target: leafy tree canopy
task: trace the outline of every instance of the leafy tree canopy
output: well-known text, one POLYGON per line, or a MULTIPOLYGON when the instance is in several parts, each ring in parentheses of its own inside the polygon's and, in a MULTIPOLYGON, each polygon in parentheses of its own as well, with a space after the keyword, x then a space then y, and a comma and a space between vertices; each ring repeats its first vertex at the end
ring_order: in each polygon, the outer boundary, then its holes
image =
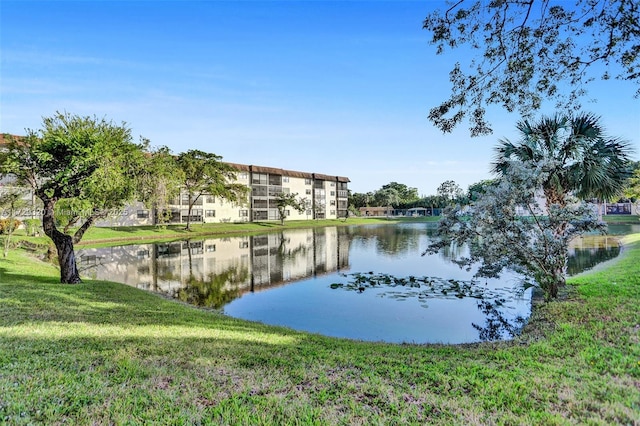
POLYGON ((170 212, 168 205, 173 198, 178 196, 182 185, 185 180, 185 176, 183 171, 178 165, 175 157, 171 152, 169 148, 164 146, 148 150, 148 160, 145 164, 145 166, 140 172, 138 180, 138 199, 154 211, 154 222, 162 224, 169 220, 170 216, 170 212))
POLYGON ((624 195, 629 198, 635 200, 640 200, 640 161, 635 163, 633 175, 630 177, 625 188, 624 195))
POLYGON ((382 191, 387 190, 392 190, 396 192, 398 197, 401 204, 408 204, 417 201, 419 198, 419 196, 417 188, 406 186, 408 185, 395 182, 389 182, 391 183, 382 186, 381 189, 382 191))
MULTIPOLYGON (((485 116, 485 106, 495 105, 505 108, 508 112, 517 111, 526 118, 540 108, 544 99, 555 99, 557 109, 580 108, 579 100, 586 94, 585 84, 597 77, 608 79, 614 77, 640 85, 640 3, 636 0, 578 0, 574 2, 545 0, 502 0, 496 1, 459 0, 451 2, 448 9, 431 13, 425 18, 423 28, 431 32, 431 43, 435 45, 439 55, 450 49, 466 47, 477 53, 471 56, 467 71, 457 62, 449 74, 452 88, 449 98, 430 110, 429 120, 443 132, 450 132, 467 117, 472 136, 489 134, 492 130, 485 116), (564 85, 571 87, 567 93, 564 85)), ((640 95, 639 87, 635 96, 640 95)))
POLYGON ((443 198, 447 202, 451 202, 463 196, 464 193, 462 189, 455 181, 451 180, 447 180, 439 185, 437 189, 437 195, 443 198))
POLYGON ((236 170, 230 165, 221 161, 222 157, 212 153, 208 153, 198 150, 190 150, 179 154, 176 161, 183 174, 182 186, 187 193, 189 198, 187 228, 190 228, 191 213, 194 203, 204 194, 223 198, 230 202, 240 204, 245 203, 248 189, 245 185, 234 183, 236 176, 236 170))
POLYGON ((469 185, 467 193, 467 197, 469 201, 475 201, 482 196, 486 192, 487 188, 493 185, 497 184, 497 180, 493 179, 488 179, 486 180, 482 180, 473 184, 469 185))
POLYGON ((73 247, 95 221, 121 211, 125 204, 135 198, 137 185, 136 178, 145 158, 143 145, 132 143, 130 130, 125 123, 119 125, 107 120, 58 112, 51 117, 44 118, 42 127, 39 131, 28 130, 25 137, 18 139, 11 138, 0 158, 0 174, 12 176, 18 185, 31 187, 43 204, 43 231, 56 245, 61 271, 61 282, 66 283, 80 282, 73 247), (71 207, 83 206, 83 212, 75 211, 67 213, 69 220, 83 221, 72 237, 60 231, 56 219, 57 204, 62 201, 71 207))
POLYGON ((279 192, 276 196, 274 200, 280 217, 281 225, 284 225, 284 221, 287 215, 286 213, 287 207, 291 207, 300 213, 302 213, 306 210, 307 204, 306 199, 299 199, 297 193, 289 193, 279 192))

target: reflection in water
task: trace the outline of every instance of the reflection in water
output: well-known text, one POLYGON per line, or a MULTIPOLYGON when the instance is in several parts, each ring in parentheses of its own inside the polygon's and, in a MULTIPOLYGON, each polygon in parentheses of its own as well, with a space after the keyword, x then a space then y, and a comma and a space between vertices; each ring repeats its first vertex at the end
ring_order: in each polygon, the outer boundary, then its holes
POLYGON ((488 300, 483 300, 478 302, 478 308, 486 317, 484 327, 473 322, 472 325, 479 333, 479 339, 482 341, 492 341, 506 339, 510 339, 518 335, 526 323, 526 319, 520 315, 513 317, 508 317, 505 311, 498 309, 504 306, 506 300, 502 299, 497 299, 492 301, 488 300))
POLYGON ((227 270, 217 274, 211 273, 204 279, 191 275, 187 281, 185 286, 177 290, 175 297, 184 302, 194 305, 204 307, 219 308, 241 295, 239 289, 235 286, 229 286, 228 283, 244 282, 248 274, 248 268, 231 267, 227 270))
POLYGON ((618 239, 607 236, 584 236, 573 241, 570 245, 567 266, 567 275, 573 275, 592 268, 599 263, 612 259, 618 256, 620 252, 620 248, 618 239))
POLYGON ((269 288, 348 267, 349 238, 341 238, 336 227, 317 229, 294 230, 255 236, 195 240, 89 249, 83 249, 78 252, 82 274, 97 279, 109 279, 144 289, 162 293, 198 306, 219 308, 245 293, 269 288))
POLYGON ((198 306, 216 308, 231 316, 339 337, 377 341, 459 343, 510 337, 519 330, 530 311, 530 292, 517 291, 517 276, 507 274, 500 280, 472 281, 473 271, 464 271, 441 255, 421 257, 421 252, 429 244, 433 225, 417 224, 352 226, 293 230, 260 235, 78 250, 82 273, 96 279, 108 279, 170 296, 198 306), (336 291, 335 287, 355 291, 336 291), (349 270, 371 272, 353 273, 349 270))

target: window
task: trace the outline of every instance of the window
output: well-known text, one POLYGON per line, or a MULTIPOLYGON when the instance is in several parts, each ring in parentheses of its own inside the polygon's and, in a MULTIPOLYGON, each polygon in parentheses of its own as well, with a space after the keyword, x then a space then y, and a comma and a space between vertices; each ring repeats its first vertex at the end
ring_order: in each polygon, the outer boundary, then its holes
POLYGON ((269 187, 268 194, 270 197, 279 196, 277 195, 283 192, 283 188, 278 186, 272 186, 274 187, 269 187))
POLYGON ((208 195, 204 198, 206 198, 206 203, 212 204, 215 203, 215 197, 210 195, 208 195))
POLYGON ((330 200, 330 206, 335 206, 336 204, 335 200, 330 200))
POLYGON ((258 186, 252 188, 252 193, 254 197, 266 197, 267 195, 267 187, 265 186, 258 186))
POLYGON ((305 191, 306 195, 310 195, 312 194, 312 190, 310 189, 306 189, 305 191))
POLYGON ((267 174, 261 173, 253 173, 252 180, 252 184, 265 185, 267 184, 267 174))
POLYGON ((282 177, 282 182, 285 183, 289 183, 289 177, 285 176, 282 177))
POLYGON ((137 218, 140 219, 145 219, 149 218, 149 211, 147 210, 137 210, 137 218))
POLYGON ((256 210, 258 211, 254 211, 253 214, 254 220, 269 220, 268 211, 264 210, 256 210))
POLYGON ((210 218, 216 217, 215 216, 215 210, 206 210, 205 217, 210 218))
POLYGON ((239 244, 239 248, 244 249, 249 248, 249 241, 240 241, 239 244))
POLYGON ((335 215, 335 210, 330 210, 330 215, 335 215))
POLYGON ((330 191, 330 196, 335 196, 335 191, 330 191))
POLYGON ((252 203, 253 208, 267 208, 268 206, 268 201, 265 199, 254 199, 253 198, 252 203))
POLYGON ((269 185, 277 186, 281 186, 282 184, 282 176, 280 175, 270 174, 269 177, 268 182, 269 180, 269 185))
POLYGON ((305 179, 305 185, 311 185, 312 183, 311 179, 305 179))
POLYGON ((335 182, 331 182, 330 185, 331 187, 335 187, 335 182))
POLYGON ((210 244, 212 245, 207 245, 206 248, 206 252, 215 252, 216 250, 216 245, 214 244, 210 244))
POLYGON ((248 173, 246 172, 241 172, 237 174, 238 178, 238 179, 247 180, 248 178, 248 173))
POLYGON ((241 209, 240 211, 239 209, 239 216, 242 217, 248 217, 248 213, 249 211, 245 209, 241 209))

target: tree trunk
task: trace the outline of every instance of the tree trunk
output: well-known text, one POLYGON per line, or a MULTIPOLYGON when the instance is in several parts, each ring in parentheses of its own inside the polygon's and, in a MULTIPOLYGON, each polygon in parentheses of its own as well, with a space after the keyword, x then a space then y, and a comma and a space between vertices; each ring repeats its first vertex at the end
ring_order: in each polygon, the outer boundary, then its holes
POLYGON ((81 282, 80 276, 77 268, 74 250, 74 242, 72 237, 59 231, 55 225, 54 210, 57 199, 40 197, 44 203, 43 216, 43 229, 46 235, 52 240, 56 247, 58 254, 58 258, 60 269, 61 283, 77 284, 81 282))
POLYGON ((191 221, 191 216, 193 205, 195 204, 195 200, 192 201, 192 197, 191 193, 189 193, 188 202, 188 212, 186 225, 185 230, 191 231, 190 225, 191 221))
POLYGON ((60 233, 59 232, 53 240, 58 252, 58 258, 60 267, 61 283, 65 283, 74 284, 82 282, 78 272, 74 250, 73 240, 71 236, 60 233))

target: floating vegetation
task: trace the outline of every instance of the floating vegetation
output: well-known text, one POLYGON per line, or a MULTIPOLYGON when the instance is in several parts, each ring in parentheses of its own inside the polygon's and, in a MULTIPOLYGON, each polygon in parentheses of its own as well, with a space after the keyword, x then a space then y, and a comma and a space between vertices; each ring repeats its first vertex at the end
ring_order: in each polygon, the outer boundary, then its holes
POLYGON ((361 293, 368 289, 379 288, 398 289, 379 294, 382 296, 386 296, 401 300, 411 297, 417 297, 423 304, 429 298, 448 299, 455 299, 472 298, 480 300, 492 300, 496 306, 500 306, 511 300, 515 293, 514 288, 489 288, 478 281, 472 280, 459 280, 425 276, 421 277, 414 276, 398 277, 388 274, 377 274, 371 271, 366 273, 340 274, 349 280, 345 283, 330 283, 330 289, 342 289, 361 293))

